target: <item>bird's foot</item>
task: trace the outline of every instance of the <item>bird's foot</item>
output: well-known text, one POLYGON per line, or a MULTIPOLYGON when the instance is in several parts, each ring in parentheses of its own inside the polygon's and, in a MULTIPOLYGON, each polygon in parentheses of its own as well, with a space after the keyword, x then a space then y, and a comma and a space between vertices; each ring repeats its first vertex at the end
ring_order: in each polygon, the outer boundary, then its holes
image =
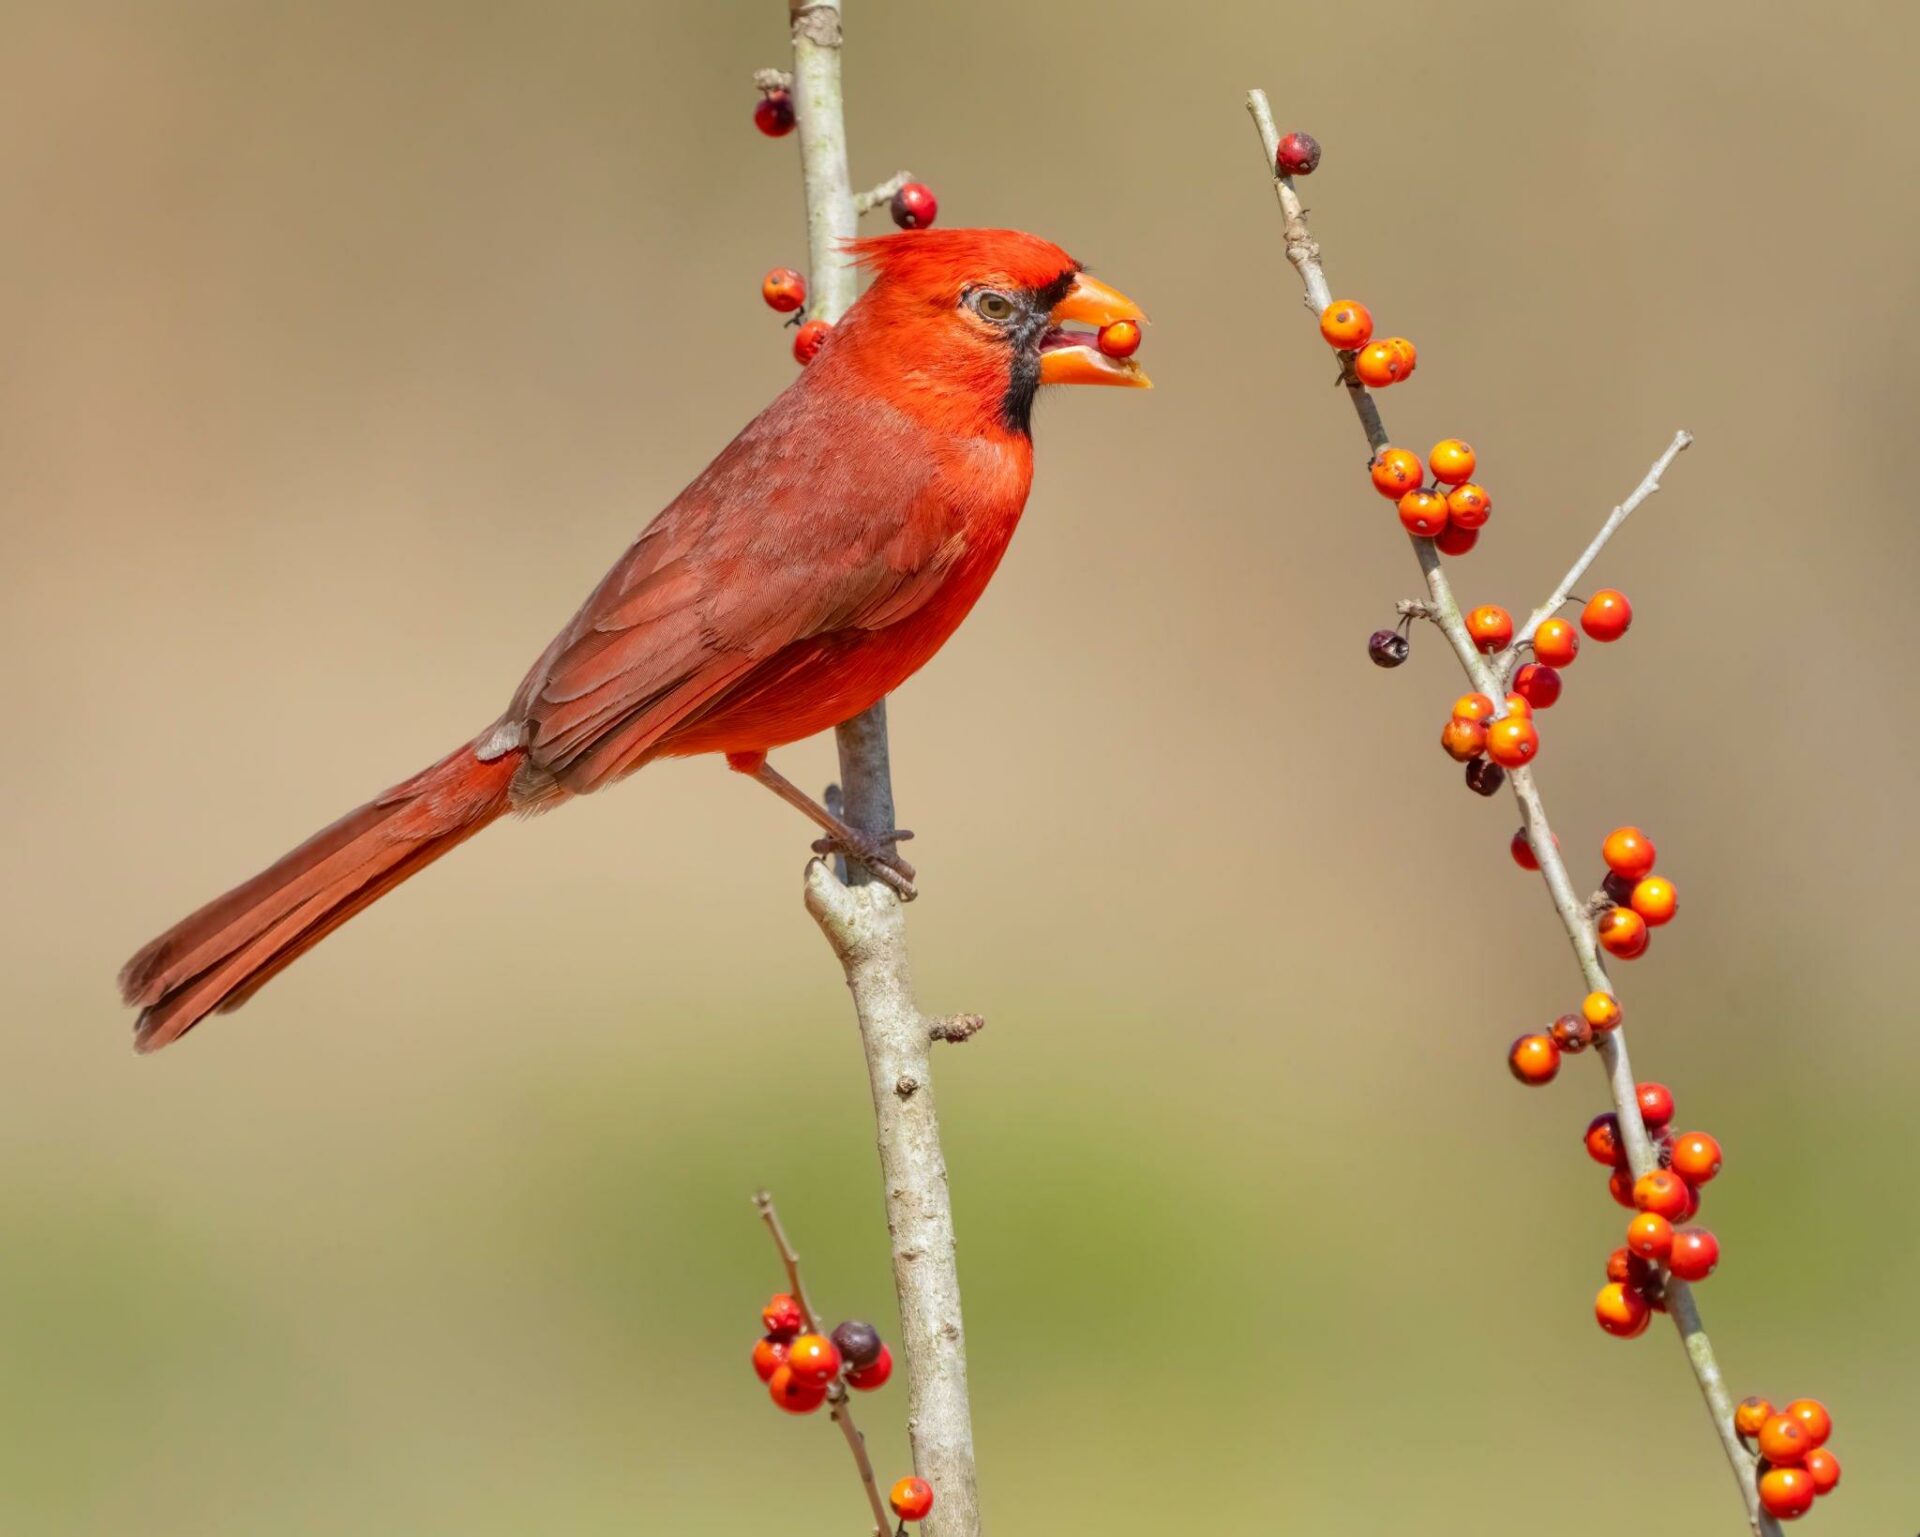
POLYGON ((844 830, 816 840, 811 846, 815 853, 825 856, 840 856, 859 863, 877 880, 892 889, 902 902, 910 902, 917 897, 915 868, 892 848, 893 844, 911 839, 914 835, 911 830, 895 829, 883 835, 869 834, 847 826, 844 830))

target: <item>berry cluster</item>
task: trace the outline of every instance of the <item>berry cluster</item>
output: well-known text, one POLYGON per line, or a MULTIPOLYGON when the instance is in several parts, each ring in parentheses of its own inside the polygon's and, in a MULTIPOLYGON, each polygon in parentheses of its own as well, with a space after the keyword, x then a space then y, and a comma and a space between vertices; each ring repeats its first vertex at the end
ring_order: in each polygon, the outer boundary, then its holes
POLYGON ((1321 315, 1320 326, 1323 337, 1343 356, 1343 367, 1350 366, 1356 378, 1371 388, 1383 388, 1409 377, 1417 364, 1417 350, 1409 339, 1397 336, 1374 342, 1372 317, 1366 306, 1354 300, 1335 300, 1321 315))
POLYGON ((893 1367, 891 1352, 871 1325, 860 1321, 844 1321, 829 1336, 813 1331, 797 1299, 785 1293, 774 1296, 761 1313, 765 1333, 752 1350, 754 1373, 768 1386, 773 1403, 791 1414, 810 1414, 826 1403, 837 1382, 859 1391, 875 1391, 888 1381, 893 1367))
POLYGON ((1838 1487, 1841 1471, 1840 1463, 1826 1445, 1832 1430, 1832 1418, 1823 1404, 1813 1399, 1796 1399, 1777 1412, 1768 1400, 1757 1396, 1744 1399, 1735 1410, 1735 1429, 1760 1457, 1758 1492, 1762 1507, 1776 1519, 1795 1519, 1807 1513, 1816 1499, 1838 1487))

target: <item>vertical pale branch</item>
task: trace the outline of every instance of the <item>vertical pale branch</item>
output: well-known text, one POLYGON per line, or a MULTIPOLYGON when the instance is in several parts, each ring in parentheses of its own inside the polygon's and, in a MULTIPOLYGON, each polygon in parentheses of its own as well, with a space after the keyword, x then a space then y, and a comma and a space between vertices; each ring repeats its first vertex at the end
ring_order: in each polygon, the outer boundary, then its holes
MULTIPOLYGON (((913 996, 902 905, 854 860, 844 885, 824 862, 814 861, 806 876, 806 903, 841 962, 855 1005, 870 1079, 887 1211, 908 1397, 908 1428, 916 1473, 935 1490, 935 1505, 922 1529, 928 1537, 978 1537, 980 1521, 953 1217, 933 1093, 931 1055, 938 1025, 920 1012, 913 996)), ((837 322, 856 298, 856 275, 840 244, 854 234, 859 211, 849 175, 841 77, 842 18, 839 0, 792 0, 793 88, 809 222, 811 317, 837 322)), ((845 818, 862 831, 884 835, 895 828, 884 700, 837 729, 845 818)), ((861 198, 869 207, 881 198, 878 187, 861 198)))
MULTIPOLYGON (((1733 1404, 1688 1284, 1668 1278, 1666 1301, 1735 1478, 1755 1537, 1781 1537, 1777 1523, 1761 1509, 1757 1496, 1755 1460, 1733 1426, 1733 1404)), ((1613 991, 1599 956, 1592 917, 1573 887, 1530 767, 1520 767, 1509 776, 1530 843, 1588 991, 1613 991)), ((1292 179, 1274 172, 1280 137, 1265 93, 1254 89, 1248 99, 1283 220, 1285 253, 1301 277, 1310 311, 1319 316, 1334 300, 1292 179)), ((1476 690, 1488 694, 1504 714, 1505 668, 1477 651, 1466 629, 1439 554, 1430 539, 1411 538, 1429 596, 1413 609, 1441 629, 1476 690)), ((1641 1115, 1623 1029, 1596 1038, 1632 1172, 1637 1177, 1656 1166, 1656 1155, 1641 1115)), ((1528 619, 1523 638, 1558 607, 1616 529, 1658 486, 1660 475, 1692 439, 1681 431, 1635 491, 1614 513, 1547 604, 1528 619)), ((1375 400, 1348 365, 1342 378, 1372 452, 1389 442, 1375 400)))

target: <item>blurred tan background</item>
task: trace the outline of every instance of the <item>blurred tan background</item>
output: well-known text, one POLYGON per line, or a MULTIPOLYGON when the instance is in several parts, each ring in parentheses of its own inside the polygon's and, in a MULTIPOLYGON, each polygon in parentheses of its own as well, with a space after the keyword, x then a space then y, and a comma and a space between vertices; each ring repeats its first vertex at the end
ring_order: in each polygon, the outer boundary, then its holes
MULTIPOLYGON (((956 645, 894 702, 900 800, 925 880, 912 931, 925 1004, 984 1011, 989 1033, 942 1060, 988 1510, 998 1532, 1596 1533, 1738 1531, 1731 1489, 1674 1340, 1607 1341, 1588 1311, 1620 1222, 1578 1140, 1603 1091, 1587 1060, 1530 1094, 1504 1072, 1506 1042, 1568 1005, 1575 979, 1538 885, 1508 863, 1511 804, 1471 798, 1433 741, 1458 677, 1427 636, 1400 673, 1369 668, 1362 643, 1415 577, 1287 267, 1242 96, 1256 82, 1327 147, 1309 194, 1335 286, 1420 343, 1422 371, 1384 403, 1406 441, 1471 437, 1499 505, 1461 594, 1526 609, 1679 425, 1699 439, 1597 573, 1636 600, 1632 637, 1583 655, 1546 727, 1542 782, 1582 872, 1616 821, 1649 827, 1683 893, 1684 915, 1622 979, 1637 1064, 1730 1150, 1707 1210, 1727 1257, 1702 1299, 1735 1392, 1818 1393, 1836 1409, 1847 1486, 1815 1518, 1825 1533, 1906 1533, 1919 1520, 1912 942, 1916 343, 1914 23, 1896 7, 1417 5, 854 4, 847 61, 857 175, 910 167, 938 189, 944 222, 1023 225, 1058 239, 1152 309, 1151 397, 1079 392, 1043 406, 1036 494, 1004 575, 956 645)), ((859 1532, 862 1507, 831 1430, 777 1417, 746 1370, 756 1308, 777 1277, 746 1196, 774 1185, 830 1308, 893 1318, 864 1083, 841 979, 798 902, 806 829, 711 762, 661 765, 615 794, 488 835, 332 940, 248 1007, 153 1061, 132 1057, 112 975, 159 928, 479 727, 627 538, 791 375, 785 335, 755 296, 765 267, 804 260, 794 146, 752 132, 750 70, 783 58, 784 5, 79 3, 8 6, 0 64, 0 632, 12 663, 0 932, 0 1529, 26 1534, 859 1532)), ((906 1469, 899 1389, 866 1411, 883 1472, 906 1469)), ((823 784, 826 742, 782 765, 823 784)))

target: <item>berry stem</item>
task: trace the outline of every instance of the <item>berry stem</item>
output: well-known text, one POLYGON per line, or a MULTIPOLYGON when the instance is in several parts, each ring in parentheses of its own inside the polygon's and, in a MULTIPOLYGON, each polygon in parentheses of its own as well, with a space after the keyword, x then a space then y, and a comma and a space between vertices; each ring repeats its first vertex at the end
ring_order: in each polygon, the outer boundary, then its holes
MULTIPOLYGON (((1627 498, 1613 509, 1597 534, 1546 601, 1532 613, 1517 632, 1523 640, 1529 640, 1542 623, 1556 614, 1572 595, 1573 589, 1615 533, 1635 510, 1661 488, 1661 478, 1680 453, 1694 442, 1690 433, 1683 429, 1677 431, 1672 441, 1627 498)), ((1516 653, 1512 658, 1508 669, 1518 658, 1516 653)))
MULTIPOLYGON (((886 1202, 908 1398, 908 1427, 915 1471, 938 1491, 938 1502, 924 1527, 925 1537, 977 1537, 980 1529, 976 1466, 951 1200, 932 1086, 931 1055, 936 1023, 920 1012, 912 992, 903 908, 891 890, 872 881, 864 865, 850 861, 844 881, 817 859, 806 873, 806 905, 840 960, 856 1009, 871 1087, 886 1202)), ((794 58, 793 88, 809 234, 810 316, 837 323, 856 298, 857 274, 841 245, 857 231, 858 207, 849 176, 841 66, 842 12, 840 0, 789 0, 794 58)), ((878 838, 896 829, 885 700, 836 729, 844 817, 853 826, 878 838)))
MULTIPOLYGON (((856 1426, 845 1381, 836 1380, 829 1390, 830 1416, 845 1437, 876 1521, 875 1537, 886 1537, 890 1515, 866 1447, 865 1436, 856 1426)), ((764 1190, 754 1194, 754 1204, 769 1231, 787 1275, 789 1293, 800 1306, 807 1332, 819 1332, 821 1321, 809 1302, 800 1268, 800 1260, 785 1231, 770 1193, 764 1190)))
POLYGON ((911 172, 902 170, 890 178, 863 192, 856 194, 853 199, 856 214, 865 214, 877 208, 886 207, 897 192, 915 179, 911 172))
MULTIPOLYGON (((1734 1429, 1732 1402, 1689 1287, 1683 1281, 1667 1281, 1668 1306, 1736 1480, 1755 1537, 1781 1537, 1777 1523, 1760 1507, 1755 1460, 1734 1429)), ((1573 886, 1529 766, 1511 769, 1509 779, 1542 874, 1589 991, 1614 992, 1600 959, 1591 916, 1573 886)), ((1280 138, 1264 91, 1251 90, 1246 105, 1257 129, 1283 221, 1285 252, 1303 282, 1309 311, 1317 318, 1334 302, 1303 207, 1289 177, 1273 172, 1280 138)), ((1409 536, 1428 589, 1423 613, 1445 636, 1474 688, 1499 702, 1505 695, 1505 668, 1476 650, 1432 540, 1409 536)), ((1636 1178, 1656 1167, 1656 1157, 1640 1111, 1623 1029, 1613 1029, 1595 1043, 1605 1070, 1631 1169, 1636 1178)), ((1681 431, 1634 493, 1613 512, 1599 536, 1569 573, 1551 607, 1535 613, 1520 634, 1527 636, 1558 607, 1616 529, 1658 486, 1660 475, 1692 439, 1681 431)), ((1342 378, 1373 455, 1390 444, 1375 399, 1347 362, 1342 378)))

